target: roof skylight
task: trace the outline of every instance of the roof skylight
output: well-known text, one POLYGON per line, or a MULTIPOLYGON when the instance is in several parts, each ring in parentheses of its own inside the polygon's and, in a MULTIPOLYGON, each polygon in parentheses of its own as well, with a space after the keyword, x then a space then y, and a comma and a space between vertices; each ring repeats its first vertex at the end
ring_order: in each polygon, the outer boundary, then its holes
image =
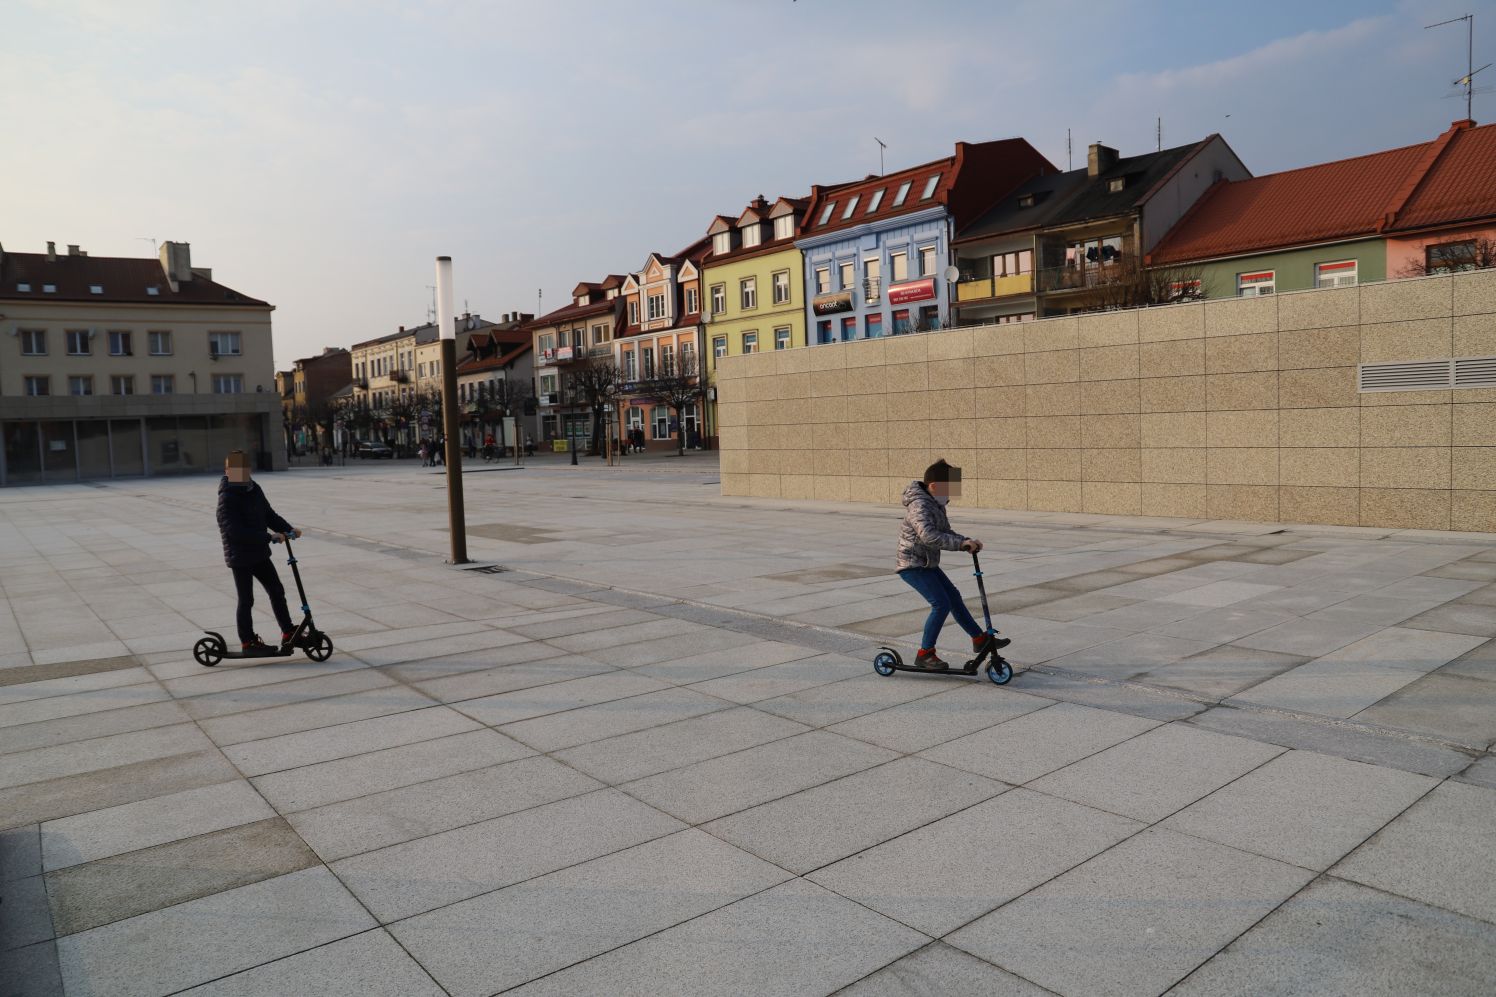
POLYGON ((927 200, 932 196, 941 179, 941 174, 938 173, 931 176, 928 180, 921 195, 920 200, 927 200))
POLYGON ((866 211, 867 214, 871 214, 877 210, 882 200, 886 190, 880 187, 873 195, 868 204, 866 211))
POLYGON ((846 206, 841 216, 843 220, 850 218, 855 210, 860 199, 860 195, 853 195, 851 199, 847 202, 846 206))
POLYGON ((828 202, 825 207, 818 222, 818 225, 825 225, 831 216, 835 208, 835 202, 828 202))
POLYGON ((892 203, 892 207, 896 208, 903 205, 909 192, 912 181, 904 181, 900 186, 892 203))

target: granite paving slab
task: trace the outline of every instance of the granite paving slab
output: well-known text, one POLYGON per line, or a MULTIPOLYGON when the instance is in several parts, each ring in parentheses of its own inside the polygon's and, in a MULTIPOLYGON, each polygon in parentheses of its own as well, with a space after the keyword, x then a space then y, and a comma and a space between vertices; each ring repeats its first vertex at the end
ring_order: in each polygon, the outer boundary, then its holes
POLYGON ((761 712, 750 707, 734 707, 557 751, 553 756, 568 765, 610 784, 630 781, 802 733, 809 729, 803 724, 761 712))
POLYGON ((484 724, 498 726, 532 718, 659 691, 669 687, 658 680, 622 670, 608 672, 455 703, 454 708, 484 724))
POLYGON ((216 750, 179 753, 42 780, 0 791, 0 827, 32 824, 184 790, 221 783, 238 777, 237 770, 216 750))
POLYGON ((0 754, 53 746, 110 735, 184 723, 190 720, 178 702, 167 700, 139 706, 131 706, 0 729, 0 754))
POLYGON ((693 684, 692 688, 699 692, 742 704, 752 703, 785 695, 843 679, 865 675, 870 669, 870 660, 861 660, 834 653, 826 653, 783 663, 745 671, 693 684))
POLYGON ((1048 660, 1045 666, 1076 674, 1100 676, 1116 680, 1127 680, 1158 665, 1188 657, 1212 649, 1215 645, 1209 642, 1172 637, 1154 633, 1144 633, 1131 635, 1048 660))
POLYGON ((12 880, 0 886, 0 910, 4 911, 0 919, 0 951, 22 948, 50 940, 54 937, 54 928, 49 906, 45 882, 41 875, 12 880))
POLYGON ((512 991, 525 997, 547 994, 605 993, 619 997, 705 997, 709 995, 830 993, 865 976, 928 942, 927 937, 803 880, 793 880, 512 991))
POLYGON ((213 745, 194 724, 181 724, 151 730, 132 732, 13 753, 5 757, 5 765, 0 768, 0 789, 62 778, 183 753, 212 749, 213 745))
POLYGON ((1443 782, 1331 870, 1334 875, 1485 921, 1496 926, 1496 877, 1476 872, 1496 853, 1496 790, 1466 783, 1443 782))
POLYGON ((444 992, 430 977, 384 930, 374 929, 184 991, 182 997, 279 997, 295 993, 315 994, 319 997, 444 997, 444 992))
MULTIPOLYGON (((984 680, 965 682, 921 698, 833 725, 827 730, 904 753, 912 753, 1012 719, 1050 705, 1052 701, 1014 691, 1011 686, 998 688, 984 680)), ((919 676, 894 676, 889 679, 918 683, 924 682, 919 676)))
POLYGON ((1152 668, 1134 677, 1144 684, 1176 689, 1215 701, 1223 700, 1303 664, 1311 659, 1304 657, 1225 644, 1206 651, 1152 668))
POLYGON ((1146 830, 948 936, 945 941, 1058 993, 1097 995, 1156 994, 1169 988, 1311 880, 1310 872, 1166 830, 1146 830))
POLYGON ((1028 790, 1015 789, 810 873, 808 879, 934 937, 942 936, 1021 895, 1144 828, 1141 823, 1028 790))
POLYGON ((394 924, 389 930, 454 997, 483 997, 565 968, 789 880, 791 874, 698 830, 689 829, 394 924))
POLYGON ((750 644, 707 651, 665 661, 652 662, 637 666, 633 670, 665 681, 680 684, 699 682, 739 672, 814 656, 819 652, 815 649, 773 641, 756 640, 750 644))
POLYGON ((1486 683, 1457 674, 1446 674, 1441 670, 1418 678, 1372 706, 1354 715, 1356 721, 1413 731, 1477 747, 1489 747, 1496 739, 1496 712, 1489 703, 1486 683))
POLYGON ((474 669, 430 679, 405 671, 401 672, 402 680, 410 681, 423 693, 445 704, 483 698, 612 672, 614 667, 584 656, 555 652, 562 656, 538 661, 509 664, 488 668, 474 669))
POLYGON ((441 738, 478 729, 479 725, 471 719, 446 708, 434 707, 237 744, 226 748, 223 753, 247 776, 256 776, 286 769, 325 762, 387 748, 441 738))
POLYGON ((1069 703, 1058 703, 922 751, 921 756, 1014 785, 1023 784, 1152 729, 1160 722, 1069 703))
POLYGON ((0 949, 0 981, 5 981, 4 997, 64 997, 55 943, 49 940, 21 948, 6 950, 0 949))
POLYGON ((667 688, 660 691, 592 705, 508 724, 500 728, 503 733, 519 742, 541 751, 549 752, 662 725, 708 713, 731 708, 732 703, 685 688, 667 688))
POLYGON ((1047 997, 1048 991, 941 942, 934 942, 838 992, 839 997, 1047 997))
POLYGON ((43 872, 39 825, 28 825, 0 831, 0 883, 39 875, 43 872))

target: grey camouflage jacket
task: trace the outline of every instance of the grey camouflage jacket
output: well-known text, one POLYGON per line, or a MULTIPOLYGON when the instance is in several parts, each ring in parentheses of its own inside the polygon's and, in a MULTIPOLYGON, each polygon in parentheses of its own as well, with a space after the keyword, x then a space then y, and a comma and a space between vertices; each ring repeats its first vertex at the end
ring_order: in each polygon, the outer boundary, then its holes
POLYGON ((945 509, 929 492, 921 481, 915 480, 905 490, 901 499, 906 511, 902 523, 897 552, 897 571, 915 568, 938 568, 941 550, 958 550, 968 538, 952 531, 945 509))

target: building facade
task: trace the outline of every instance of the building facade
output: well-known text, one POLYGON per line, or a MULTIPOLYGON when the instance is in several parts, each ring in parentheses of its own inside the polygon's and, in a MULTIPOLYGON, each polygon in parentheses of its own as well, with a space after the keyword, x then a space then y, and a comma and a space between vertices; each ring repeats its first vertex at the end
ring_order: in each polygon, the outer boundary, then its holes
POLYGON ((532 340, 540 433, 536 443, 543 448, 590 447, 593 433, 593 411, 575 378, 579 370, 593 361, 615 363, 613 339, 623 330, 623 302, 619 294, 626 278, 621 275, 609 275, 601 282, 580 282, 573 290, 569 304, 537 318, 527 326, 532 340))
MULTIPOLYGON (((708 229, 710 248, 702 263, 706 313, 703 355, 709 380, 713 379, 718 359, 760 351, 798 348, 807 345, 803 258, 795 242, 809 200, 783 197, 770 204, 760 195, 736 218, 719 215, 708 229)), ((707 436, 716 439, 715 390, 709 386, 706 409, 707 436)))
POLYGON ((613 434, 642 432, 648 449, 671 450, 682 444, 695 448, 705 444, 705 398, 700 399, 680 417, 648 390, 649 382, 687 372, 699 381, 703 368, 701 360, 702 300, 701 264, 709 245, 704 238, 672 257, 651 253, 640 271, 629 274, 623 283, 624 327, 618 339, 616 358, 623 382, 613 434))
POLYGON ((1055 168, 1023 139, 1012 139, 972 144, 958 143, 952 156, 886 175, 828 188, 814 187, 796 244, 804 256, 802 266, 807 295, 806 320, 812 344, 850 341, 945 327, 951 317, 946 272, 951 263, 951 235, 1004 195, 1034 176, 1055 172, 1055 168))
MULTIPOLYGON (((400 326, 395 333, 353 344, 349 352, 354 420, 351 430, 353 440, 379 440, 401 447, 414 448, 420 438, 439 431, 436 400, 442 390, 441 343, 435 322, 413 327, 400 326)), ((457 317, 457 354, 464 355, 470 337, 485 334, 499 325, 469 312, 457 317)))
POLYGON ((523 443, 526 438, 537 439, 539 425, 534 386, 534 355, 531 334, 523 326, 534 319, 533 314, 506 314, 496 328, 473 336, 457 365, 459 403, 462 407, 465 442, 480 447, 490 435, 501 448, 523 443), (514 439, 505 430, 505 417, 514 419, 514 439))
POLYGON ((211 269, 193 267, 188 243, 163 242, 157 259, 91 257, 74 245, 61 255, 50 242, 46 254, 0 251, 0 455, 0 485, 199 472, 221 473, 224 456, 235 448, 253 454, 263 470, 285 468, 280 397, 276 389, 271 333, 271 305, 214 281, 211 269))

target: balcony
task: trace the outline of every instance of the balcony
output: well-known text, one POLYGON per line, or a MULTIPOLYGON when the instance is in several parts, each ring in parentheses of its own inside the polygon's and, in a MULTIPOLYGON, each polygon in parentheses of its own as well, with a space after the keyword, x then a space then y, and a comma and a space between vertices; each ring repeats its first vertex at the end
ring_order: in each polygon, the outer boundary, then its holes
POLYGON ((1066 266, 1047 268, 1039 271, 1039 290, 1048 293, 1082 291, 1126 283, 1135 279, 1139 272, 1136 257, 1120 256, 1114 262, 1076 267, 1066 266))
POLYGON ((369 380, 364 377, 355 377, 352 381, 353 387, 358 390, 367 390, 369 387, 369 380))
POLYGON ((956 299, 958 304, 967 302, 1007 296, 1033 293, 1033 273, 1025 273, 996 277, 979 277, 961 281, 956 286, 956 299))
POLYGON ((875 304, 881 299, 882 283, 880 278, 866 278, 863 282, 864 298, 866 304, 875 304))
POLYGON ((993 279, 989 277, 979 277, 960 281, 956 286, 956 302, 960 303, 993 297, 993 279))
POLYGON ((410 379, 409 371, 396 369, 398 370, 391 370, 387 375, 390 382, 395 383, 409 383, 410 379))

